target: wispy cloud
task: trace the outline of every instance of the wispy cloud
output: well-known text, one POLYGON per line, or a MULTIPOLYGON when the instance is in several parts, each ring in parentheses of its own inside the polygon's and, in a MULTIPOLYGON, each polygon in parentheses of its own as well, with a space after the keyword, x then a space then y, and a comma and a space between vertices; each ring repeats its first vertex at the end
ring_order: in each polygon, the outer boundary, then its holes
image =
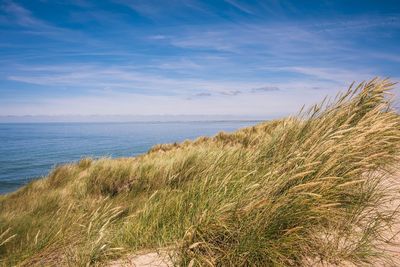
POLYGON ((241 88, 248 89, 256 86, 260 86, 260 82, 241 82, 227 81, 215 79, 201 79, 176 77, 176 78, 148 73, 139 70, 131 66, 72 65, 43 65, 27 67, 21 66, 18 72, 12 75, 7 76, 7 80, 37 85, 50 86, 55 88, 60 87, 83 88, 100 92, 105 91, 116 91, 121 90, 135 92, 141 94, 172 95, 189 95, 194 91, 204 89, 226 95, 236 95, 241 92, 236 89, 231 88, 241 88))
POLYGON ((189 29, 183 29, 182 32, 164 40, 174 46, 186 49, 211 50, 239 54, 259 54, 281 56, 289 57, 295 55, 304 55, 312 51, 316 52, 339 51, 343 45, 328 37, 322 32, 315 31, 303 25, 285 24, 246 24, 226 25, 221 25, 210 30, 206 30, 194 27, 189 29))
POLYGON ((168 61, 164 60, 155 65, 151 65, 154 67, 162 69, 175 70, 198 70, 203 68, 206 67, 189 59, 182 58, 180 59, 176 59, 172 61, 168 61))
POLYGON ((274 86, 263 86, 265 87, 253 88, 252 87, 251 92, 254 93, 258 93, 273 92, 280 91, 280 89, 278 87, 274 86))
POLYGON ((229 96, 236 96, 243 93, 241 92, 243 91, 237 90, 231 90, 227 91, 223 91, 219 93, 222 95, 229 96))
POLYGON ((391 62, 400 62, 400 55, 399 53, 381 52, 383 51, 378 52, 374 51, 370 51, 369 56, 375 59, 388 61, 391 62))
POLYGON ((397 28, 400 27, 400 14, 395 15, 389 14, 384 16, 380 15, 376 15, 362 16, 351 18, 347 18, 326 20, 322 21, 317 24, 310 25, 318 31, 328 32, 345 33, 362 31, 375 28, 386 27, 393 27, 397 28))
MULTIPOLYGON (((44 40, 51 39, 69 43, 85 43, 85 46, 98 44, 99 43, 92 38, 78 30, 71 29, 60 27, 42 19, 36 17, 31 11, 20 4, 10 0, 4 2, 4 4, 0 6, 0 10, 5 13, 2 25, 3 24, 14 27, 16 25, 22 28, 18 33, 22 36, 26 35, 30 38, 33 36, 41 36, 47 38, 44 40)), ((35 55, 39 54, 36 50, 35 55)), ((10 40, 3 40, 6 42, 10 40)), ((28 44, 21 44, 28 46, 28 44)))
MULTIPOLYGON (((173 96, 140 95, 132 93, 112 93, 104 95, 76 96, 61 97, 53 97, 47 96, 40 99, 35 99, 25 103, 6 102, 0 101, 0 115, 23 115, 27 114, 36 115, 117 115, 146 115, 167 114, 171 115, 178 114, 195 115, 199 114, 208 115, 261 115, 269 117, 276 115, 281 116, 296 112, 301 105, 299 101, 293 99, 289 99, 285 96, 275 96, 248 94, 244 94, 240 97, 227 97, 222 95, 214 97, 198 97, 190 99, 173 96)), ((315 94, 306 94, 307 99, 301 103, 311 104, 322 96, 315 94)))
POLYGON ((207 97, 212 96, 212 94, 207 92, 203 92, 195 94, 196 97, 207 97))
POLYGON ((324 1, 313 10, 306 10, 296 2, 290 3, 279 1, 241 1, 237 0, 213 1, 183 0, 161 1, 114 0, 101 3, 89 0, 74 2, 38 1, 34 9, 31 2, 4 0, 0 5, 0 34, 6 38, 0 38, 0 114, 35 114, 46 112, 68 113, 71 106, 77 107, 72 112, 93 113, 194 113, 198 114, 203 112, 244 114, 273 112, 274 108, 281 113, 297 106, 297 102, 306 103, 316 101, 326 94, 333 95, 353 81, 361 81, 378 75, 400 77, 396 63, 400 62, 398 44, 400 23, 398 7, 378 5, 373 8, 359 5, 359 10, 350 14, 342 14, 332 6, 343 5, 324 1), (55 7, 59 14, 52 16, 43 15, 43 10, 55 7))
POLYGON ((225 2, 226 2, 243 12, 250 14, 254 14, 253 13, 249 7, 247 7, 243 4, 238 2, 239 1, 233 0, 225 0, 225 2))
POLYGON ((349 70, 344 68, 314 67, 294 66, 292 67, 283 67, 279 68, 279 70, 292 72, 301 74, 313 77, 313 78, 330 81, 336 84, 341 84, 348 83, 354 81, 360 81, 373 78, 373 72, 367 69, 357 70, 349 70))
POLYGON ((5 1, 1 8, 9 15, 9 19, 12 19, 12 21, 21 26, 30 27, 36 27, 47 28, 48 24, 43 21, 38 19, 34 17, 30 11, 22 6, 11 1, 5 1))
POLYGON ((183 11, 193 10, 203 12, 208 12, 199 1, 193 0, 178 0, 162 1, 150 0, 146 1, 134 0, 114 0, 114 2, 128 7, 137 13, 145 17, 155 20, 165 17, 185 17, 190 15, 183 11))

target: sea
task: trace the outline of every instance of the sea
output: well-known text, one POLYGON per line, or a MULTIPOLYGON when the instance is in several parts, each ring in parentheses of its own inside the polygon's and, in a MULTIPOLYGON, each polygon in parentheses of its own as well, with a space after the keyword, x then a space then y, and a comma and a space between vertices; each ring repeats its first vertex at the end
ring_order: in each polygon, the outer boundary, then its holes
POLYGON ((75 162, 84 157, 91 157, 95 158, 106 157, 116 158, 137 156, 147 151, 156 144, 165 143, 181 142, 188 139, 194 139, 201 136, 212 136, 221 131, 231 132, 243 127, 256 124, 260 121, 176 121, 172 122, 146 122, 90 123, 0 123, 0 194, 8 193, 16 190, 33 179, 37 179, 46 175, 55 165, 71 162, 75 162))

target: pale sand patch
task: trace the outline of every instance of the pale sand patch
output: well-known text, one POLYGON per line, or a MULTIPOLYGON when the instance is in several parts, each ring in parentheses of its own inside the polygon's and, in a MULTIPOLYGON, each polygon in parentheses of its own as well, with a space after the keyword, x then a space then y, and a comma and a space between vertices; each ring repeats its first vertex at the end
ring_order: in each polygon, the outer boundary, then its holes
POLYGON ((174 266, 169 255, 164 251, 160 251, 156 252, 150 252, 141 254, 133 255, 129 255, 122 259, 112 262, 107 266, 110 267, 170 267, 174 266))

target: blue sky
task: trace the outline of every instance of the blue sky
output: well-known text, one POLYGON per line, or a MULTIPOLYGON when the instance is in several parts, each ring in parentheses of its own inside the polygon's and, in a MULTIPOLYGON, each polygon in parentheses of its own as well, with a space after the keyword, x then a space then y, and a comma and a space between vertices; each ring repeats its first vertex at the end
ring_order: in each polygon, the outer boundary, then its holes
POLYGON ((86 0, 58 1, 54 0, 34 0, 22 1, 0 0, 0 116, 13 115, 114 115, 205 114, 262 116, 267 117, 281 116, 297 111, 302 105, 317 102, 326 95, 334 95, 354 81, 361 81, 375 76, 390 77, 396 81, 400 81, 400 3, 396 0, 362 1, 338 0, 293 1, 187 0, 131 0, 90 1, 86 0))

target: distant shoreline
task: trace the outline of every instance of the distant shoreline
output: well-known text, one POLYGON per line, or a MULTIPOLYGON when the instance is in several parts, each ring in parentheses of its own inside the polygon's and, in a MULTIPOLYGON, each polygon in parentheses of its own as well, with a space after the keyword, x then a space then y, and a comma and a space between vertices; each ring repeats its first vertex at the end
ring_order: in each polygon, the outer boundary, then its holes
POLYGON ((53 116, 49 115, 25 115, 21 116, 15 115, 0 115, 0 123, 67 123, 76 123, 80 122, 85 123, 97 122, 104 123, 124 122, 128 123, 135 122, 203 122, 201 121, 209 122, 218 121, 216 122, 227 121, 262 121, 280 118, 287 116, 289 114, 271 114, 267 115, 142 115, 76 115, 55 115, 53 116))
POLYGON ((64 121, 51 121, 47 122, 43 121, 33 122, 4 122, 0 121, 0 124, 87 124, 85 123, 94 124, 119 124, 142 123, 150 124, 161 123, 211 123, 234 122, 261 122, 266 121, 268 120, 258 119, 236 119, 238 120, 233 119, 231 120, 178 120, 172 121, 174 120, 168 121, 64 121))

